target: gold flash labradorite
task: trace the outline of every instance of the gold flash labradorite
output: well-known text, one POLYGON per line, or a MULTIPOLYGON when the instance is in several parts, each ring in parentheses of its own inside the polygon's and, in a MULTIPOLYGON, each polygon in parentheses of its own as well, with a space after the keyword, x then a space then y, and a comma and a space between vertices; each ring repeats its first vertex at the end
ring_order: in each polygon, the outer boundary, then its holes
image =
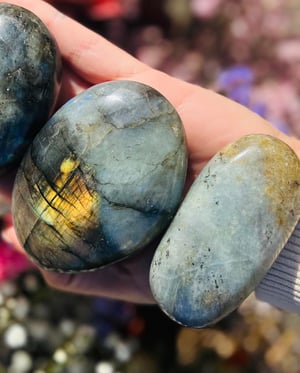
POLYGON ((94 86, 72 99, 59 109, 36 136, 22 162, 16 177, 13 193, 13 214, 15 228, 20 242, 33 260, 46 269, 65 272, 76 272, 96 269, 120 260, 145 247, 165 229, 175 214, 182 195, 187 170, 187 153, 183 126, 175 109, 158 91, 146 85, 131 81, 114 81, 94 86))

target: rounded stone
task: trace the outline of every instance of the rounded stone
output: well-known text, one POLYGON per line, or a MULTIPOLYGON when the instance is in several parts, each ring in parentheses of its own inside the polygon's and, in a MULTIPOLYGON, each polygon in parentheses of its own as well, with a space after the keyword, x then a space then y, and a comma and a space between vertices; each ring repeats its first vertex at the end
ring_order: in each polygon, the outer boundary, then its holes
POLYGON ((21 243, 32 258, 44 268, 59 271, 82 271, 101 267, 121 259, 146 246, 164 230, 172 218, 180 201, 185 181, 187 162, 187 155, 184 132, 180 118, 170 103, 158 92, 152 88, 140 83, 129 81, 114 81, 97 85, 85 91, 65 104, 48 122, 37 135, 22 162, 17 175, 13 193, 13 211, 15 228, 21 243))
POLYGON ((258 285, 284 246, 299 219, 300 209, 300 166, 298 157, 286 144, 275 138, 265 135, 248 135, 231 144, 217 154, 205 167, 193 184, 157 249, 151 265, 150 282, 153 294, 159 305, 172 319, 185 326, 200 328, 216 323, 237 308, 240 304, 258 285))
POLYGON ((18 6, 6 3, 0 3, 0 125, 0 174, 15 165, 22 157, 26 148, 36 133, 47 121, 53 108, 59 90, 60 72, 60 56, 55 41, 44 24, 38 17, 28 10, 18 6))

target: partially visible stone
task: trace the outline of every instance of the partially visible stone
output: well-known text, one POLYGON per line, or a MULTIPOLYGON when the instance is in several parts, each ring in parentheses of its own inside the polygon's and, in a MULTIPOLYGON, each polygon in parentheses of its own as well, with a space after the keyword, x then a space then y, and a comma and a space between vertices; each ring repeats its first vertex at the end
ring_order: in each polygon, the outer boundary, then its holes
POLYGON ((49 121, 37 135, 22 162, 16 178, 13 195, 13 211, 15 228, 21 243, 32 258, 44 268, 59 271, 80 271, 98 268, 121 259, 146 246, 164 230, 174 215, 180 201, 185 181, 187 162, 187 153, 184 133, 181 121, 175 109, 160 93, 150 87, 140 83, 129 81, 115 81, 94 86, 66 103, 49 121))
POLYGON ((298 157, 286 144, 275 138, 265 135, 248 135, 228 146, 217 154, 205 167, 192 186, 155 253, 150 272, 150 281, 153 294, 161 308, 173 319, 182 325, 201 328, 215 323, 237 308, 240 304, 258 285, 282 249, 293 230, 299 217, 300 185, 300 166, 298 157))
POLYGON ((28 10, 18 6, 6 3, 0 3, 0 149, 0 174, 15 165, 22 157, 26 148, 38 130, 46 123, 54 106, 59 89, 61 64, 59 52, 53 38, 44 24, 38 17, 28 10))

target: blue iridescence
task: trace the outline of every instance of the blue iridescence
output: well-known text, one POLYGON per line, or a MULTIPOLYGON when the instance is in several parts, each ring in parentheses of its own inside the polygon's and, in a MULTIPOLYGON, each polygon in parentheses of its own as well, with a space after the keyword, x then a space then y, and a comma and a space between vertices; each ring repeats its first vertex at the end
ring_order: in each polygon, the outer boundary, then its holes
POLYGON ((53 107, 58 92, 60 63, 59 56, 55 43, 45 26, 35 15, 25 9, 14 5, 1 3, 0 8, 0 126, 0 170, 4 171, 19 161, 28 145, 39 128, 43 126, 47 120, 53 107))

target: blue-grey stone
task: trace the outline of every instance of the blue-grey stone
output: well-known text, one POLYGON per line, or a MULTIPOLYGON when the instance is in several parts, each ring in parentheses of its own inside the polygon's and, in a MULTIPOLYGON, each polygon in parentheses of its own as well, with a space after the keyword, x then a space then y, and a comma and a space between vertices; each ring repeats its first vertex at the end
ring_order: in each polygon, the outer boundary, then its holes
POLYGON ((23 156, 26 148, 36 133, 47 121, 53 108, 59 90, 60 74, 60 56, 54 40, 41 20, 31 12, 21 7, 6 3, 0 3, 0 145, 1 149, 0 156, 0 173, 5 171, 16 164, 23 156))
POLYGON ((15 228, 21 242, 31 257, 44 268, 60 271, 78 271, 98 268, 121 259, 146 246, 164 230, 174 215, 181 198, 186 176, 187 156, 184 132, 180 118, 170 103, 158 92, 150 87, 140 83, 128 81, 115 81, 97 85, 87 90, 68 102, 54 115, 37 135, 22 162, 16 178, 13 196, 13 211, 15 228))
POLYGON ((150 281, 153 294, 161 308, 173 319, 183 325, 193 327, 204 327, 215 323, 237 308, 244 299, 252 292, 262 279, 285 244, 299 217, 300 169, 298 157, 286 144, 275 138, 265 135, 248 135, 223 149, 208 163, 193 184, 157 249, 152 262, 150 274, 150 281))

